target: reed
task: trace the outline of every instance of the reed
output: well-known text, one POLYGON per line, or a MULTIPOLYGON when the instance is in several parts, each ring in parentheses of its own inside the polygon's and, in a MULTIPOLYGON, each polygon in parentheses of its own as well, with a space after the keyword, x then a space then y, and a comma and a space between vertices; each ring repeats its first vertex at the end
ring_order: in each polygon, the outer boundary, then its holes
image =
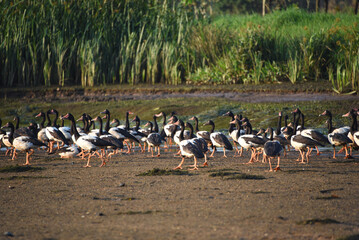
POLYGON ((62 86, 74 85, 91 86, 111 84, 154 84, 158 83, 178 85, 183 83, 192 84, 254 84, 287 81, 293 83, 326 79, 334 88, 338 88, 337 79, 345 82, 344 92, 358 91, 359 86, 359 65, 358 61, 359 37, 358 19, 355 15, 341 14, 310 13, 294 8, 283 11, 276 11, 263 17, 257 14, 245 15, 231 15, 211 17, 199 14, 188 1, 144 0, 119 0, 113 1, 91 0, 86 1, 38 0, 0 1, 0 72, 1 76, 0 85, 4 87, 53 85, 62 86), (341 77, 345 70, 345 78, 341 77))

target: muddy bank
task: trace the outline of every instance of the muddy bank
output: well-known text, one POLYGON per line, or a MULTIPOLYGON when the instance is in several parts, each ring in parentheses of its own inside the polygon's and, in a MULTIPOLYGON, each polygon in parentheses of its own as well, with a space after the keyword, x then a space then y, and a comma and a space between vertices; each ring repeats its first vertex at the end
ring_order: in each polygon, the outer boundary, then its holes
MULTIPOLYGON (((42 168, 36 171, 16 172, 0 172, 0 239, 9 239, 2 233, 9 232, 14 235, 13 239, 336 239, 350 236, 359 237, 359 185, 359 157, 356 153, 354 160, 345 160, 342 155, 336 160, 330 159, 332 152, 326 152, 320 156, 313 156, 309 165, 296 163, 298 152, 290 152, 289 156, 282 158, 281 165, 282 171, 275 173, 264 172, 268 169, 268 164, 258 163, 250 165, 242 164, 248 161, 250 155, 246 152, 243 158, 233 157, 233 151, 228 158, 223 158, 221 153, 216 153, 209 166, 195 172, 187 171, 187 166, 193 162, 187 159, 182 175, 139 176, 155 168, 164 169, 171 169, 179 163, 179 158, 174 157, 172 152, 163 152, 159 158, 148 157, 148 153, 137 153, 129 155, 115 156, 104 168, 99 168, 100 161, 93 159, 93 168, 82 168, 85 162, 79 159, 63 160, 54 155, 50 156, 37 151, 34 155, 33 166, 42 168), (241 174, 255 176, 251 178, 235 178, 241 174)), ((0 167, 24 163, 24 155, 20 154, 19 159, 14 162, 9 160, 0 152, 0 167)))
POLYGON ((69 90, 59 90, 54 89, 50 90, 43 90, 11 91, 1 92, 0 98, 8 100, 14 99, 33 100, 35 99, 40 101, 49 102, 61 101, 66 102, 77 102, 82 101, 101 102, 112 101, 135 100, 150 100, 172 98, 183 98, 206 97, 210 97, 221 98, 250 103, 265 102, 286 102, 309 101, 334 101, 355 100, 359 99, 359 95, 342 95, 326 92, 305 92, 267 91, 263 92, 259 91, 247 91, 243 92, 233 89, 233 91, 228 89, 224 90, 213 88, 213 90, 203 89, 193 89, 187 92, 176 91, 175 89, 167 89, 137 89, 135 88, 121 91, 111 90, 94 90, 88 91, 83 89, 69 90))

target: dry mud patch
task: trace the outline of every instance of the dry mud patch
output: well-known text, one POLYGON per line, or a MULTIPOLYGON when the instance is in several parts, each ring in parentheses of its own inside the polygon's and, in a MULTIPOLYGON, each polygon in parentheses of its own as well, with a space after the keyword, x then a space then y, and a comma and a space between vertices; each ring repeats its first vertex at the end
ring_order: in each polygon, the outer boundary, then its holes
MULTIPOLYGON (((311 163, 303 165, 296 162, 297 152, 292 152, 281 161, 282 171, 275 173, 264 172, 268 169, 268 164, 258 163, 249 165, 243 164, 250 158, 247 152, 243 158, 233 157, 233 153, 227 158, 222 158, 222 153, 218 153, 210 161, 210 166, 193 172, 184 169, 181 175, 138 176, 154 169, 169 170, 178 164, 180 159, 173 156, 173 152, 163 152, 159 158, 148 157, 149 153, 137 153, 129 155, 116 156, 103 168, 96 167, 101 163, 94 159, 92 168, 83 168, 84 161, 77 159, 63 160, 37 151, 34 155, 33 166, 41 168, 37 171, 13 172, 0 172, 0 239, 9 239, 2 233, 9 232, 15 236, 11 239, 336 239, 350 236, 357 237, 359 233, 359 160, 347 161, 342 156, 336 161, 330 160, 331 152, 326 152, 320 156, 313 156, 311 163), (228 179, 239 174, 248 174, 260 178, 248 179, 228 179)), ((0 152, 0 168, 12 165, 21 164, 24 156, 19 154, 19 160, 11 161, 0 152)), ((186 160, 187 166, 193 162, 186 160)))

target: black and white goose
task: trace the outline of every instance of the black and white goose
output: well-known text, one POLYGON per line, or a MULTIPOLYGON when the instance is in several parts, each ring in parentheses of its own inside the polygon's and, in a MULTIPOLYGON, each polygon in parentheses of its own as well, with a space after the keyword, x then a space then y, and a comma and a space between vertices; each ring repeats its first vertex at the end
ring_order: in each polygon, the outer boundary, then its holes
POLYGON ((70 146, 66 146, 62 147, 56 151, 60 156, 60 158, 68 159, 71 158, 75 158, 80 153, 80 149, 76 145, 72 145, 70 146))
POLYGON ((153 129, 153 123, 149 121, 145 126, 149 126, 150 128, 150 132, 148 136, 146 137, 146 141, 149 146, 151 151, 152 157, 154 157, 153 152, 153 147, 157 148, 157 157, 161 156, 160 155, 160 146, 162 143, 162 139, 161 135, 157 132, 154 132, 153 129))
MULTIPOLYGON (((236 130, 236 125, 230 123, 229 126, 228 133, 229 131, 229 136, 232 138, 235 150, 235 155, 240 152, 237 145, 238 144, 236 136, 238 131, 242 131, 241 133, 242 135, 246 133, 245 132, 242 128, 241 130, 241 123, 238 130, 237 128, 236 130)), ((227 116, 231 117, 231 121, 232 123, 235 119, 235 115, 230 111, 226 112, 228 113, 223 114, 223 116, 227 116)), ((237 116, 239 117, 237 118, 242 119, 242 116, 240 115, 237 116)))
MULTIPOLYGON (((306 137, 300 134, 294 134, 294 130, 291 137, 290 135, 291 146, 296 150, 299 151, 301 159, 300 163, 305 163, 304 158, 304 154, 306 157, 307 163, 309 163, 309 156, 312 148, 316 146, 323 146, 321 143, 308 137, 306 137), (305 150, 307 150, 307 152, 305 155, 305 150)), ((294 124, 293 129, 297 129, 298 119, 296 119, 294 124)), ((299 161, 299 158, 296 160, 299 161)), ((283 131, 286 132, 286 131, 287 130, 283 131)))
POLYGON ((120 129, 124 129, 127 127, 124 125, 120 125, 120 121, 116 118, 115 118, 111 121, 110 125, 113 125, 113 127, 122 128, 120 129))
POLYGON ((20 118, 19 116, 15 116, 14 119, 15 123, 14 138, 16 138, 20 136, 27 136, 32 138, 36 138, 36 135, 34 131, 33 131, 28 127, 23 127, 19 128, 20 118))
POLYGON ((46 148, 46 144, 45 144, 37 139, 38 138, 34 138, 27 136, 21 136, 14 138, 14 132, 15 128, 13 124, 9 121, 7 124, 2 127, 3 128, 10 128, 9 141, 15 149, 21 151, 25 151, 26 153, 26 160, 24 165, 30 165, 30 159, 31 156, 34 152, 34 148, 39 148, 37 147, 45 146, 46 148))
MULTIPOLYGON (((107 145, 107 149, 113 149, 114 151, 112 153, 108 154, 107 158, 112 156, 112 155, 116 154, 118 149, 123 149, 123 142, 111 134, 107 132, 103 132, 103 125, 102 118, 99 116, 94 119, 90 120, 94 122, 97 121, 98 121, 100 126, 99 127, 99 138, 106 141, 107 142, 112 144, 108 146, 107 145)), ((104 148, 101 149, 102 153, 102 157, 106 155, 105 150, 104 148)), ((105 162, 106 164, 106 161, 105 162)))
POLYGON ((101 158, 102 162, 101 166, 105 165, 103 156, 99 153, 97 151, 98 149, 105 148, 112 145, 108 142, 99 138, 99 137, 87 135, 80 135, 77 130, 76 126, 76 122, 75 119, 71 113, 68 113, 62 118, 70 120, 72 124, 72 129, 74 136, 76 145, 80 147, 82 150, 90 152, 88 153, 88 157, 87 164, 83 167, 91 167, 90 162, 91 157, 95 155, 96 154, 101 158))
MULTIPOLYGON (((46 136, 48 137, 49 141, 49 153, 53 153, 53 146, 56 141, 58 144, 58 149, 59 147, 59 142, 61 142, 64 144, 69 145, 69 143, 68 141, 61 131, 57 128, 55 119, 53 122, 52 126, 50 126, 46 127, 46 136)), ((48 110, 47 113, 47 117, 50 121, 50 114, 51 114, 55 113, 51 110, 48 110)))
POLYGON ((350 117, 352 121, 348 135, 347 133, 348 138, 353 142, 351 143, 349 143, 350 152, 348 158, 352 158, 352 152, 353 148, 357 150, 358 150, 358 146, 356 141, 355 140, 355 135, 358 136, 359 136, 357 120, 357 111, 356 109, 352 109, 347 113, 342 116, 343 117, 350 117))
POLYGON ((190 136, 194 136, 190 139, 189 140, 194 144, 195 144, 204 155, 205 161, 203 164, 203 166, 208 166, 207 155, 208 149, 209 151, 207 142, 204 138, 200 137, 197 137, 193 135, 193 127, 190 123, 186 122, 185 125, 185 127, 188 127, 190 132, 190 136))
POLYGON ((226 136, 222 133, 218 132, 214 132, 215 126, 214 122, 211 120, 210 120, 203 125, 211 125, 212 127, 210 133, 210 138, 213 145, 213 150, 211 155, 209 156, 212 157, 213 157, 214 152, 215 152, 217 147, 223 147, 224 153, 224 157, 228 157, 226 155, 226 149, 229 150, 233 150, 233 148, 230 142, 226 136))
MULTIPOLYGON (((109 133, 115 137, 123 142, 127 147, 127 153, 130 153, 131 151, 131 142, 135 142, 139 143, 139 140, 127 130, 126 131, 126 127, 124 128, 119 127, 115 126, 110 128, 110 116, 111 118, 110 111, 107 109, 100 113, 106 115, 102 118, 107 120, 105 126, 105 131, 109 133)), ((128 114, 132 112, 126 112, 126 115, 128 119, 128 114)))
MULTIPOLYGON (((14 146, 13 148, 12 142, 11 144, 9 137, 10 139, 10 132, 7 132, 2 129, 1 130, 1 136, 2 134, 1 141, 3 145, 4 145, 6 149, 5 156, 6 156, 10 153, 12 156, 12 160, 16 159, 15 158, 14 154, 12 154, 13 152, 14 146)), ((0 121, 0 127, 2 124, 1 119, 0 121)))
MULTIPOLYGON (((7 134, 5 130, 1 129, 0 130, 0 148, 1 148, 3 144, 2 140, 5 135, 7 134)), ((2 121, 0 118, 0 126, 2 126, 2 121)))
MULTIPOLYGON (((146 140, 147 135, 139 131, 140 127, 140 118, 136 115, 134 119, 131 121, 135 122, 135 127, 129 132, 138 140, 138 144, 141 150, 141 152, 144 152, 145 150, 142 145, 141 142, 147 141, 146 140)), ((130 140, 130 142, 134 143, 134 141, 130 140)))
POLYGON ((64 121, 65 120, 61 119, 61 126, 57 125, 57 121, 59 117, 59 114, 57 110, 56 109, 52 109, 50 113, 55 115, 53 122, 54 122, 52 126, 54 126, 58 128, 58 130, 60 130, 67 140, 67 141, 71 141, 71 131, 70 127, 64 126, 64 121))
POLYGON ((197 117, 195 116, 194 116, 188 120, 194 120, 195 122, 195 127, 196 135, 198 138, 202 138, 206 140, 208 146, 211 146, 212 144, 210 137, 210 132, 203 130, 199 130, 199 122, 197 117))
POLYGON ((271 159, 277 157, 278 157, 277 165, 274 169, 274 171, 276 171, 280 170, 280 166, 279 168, 280 162, 280 155, 283 150, 283 148, 279 141, 275 140, 273 140, 273 130, 272 128, 268 128, 265 132, 270 134, 269 141, 265 141, 267 142, 264 144, 263 152, 264 150, 264 156, 266 156, 268 160, 270 168, 269 171, 273 171, 271 164, 271 159))
MULTIPOLYGON (((166 114, 163 112, 161 112, 158 116, 162 115, 163 117, 164 124, 163 127, 164 134, 166 139, 168 139, 168 145, 171 146, 174 135, 175 132, 180 130, 179 127, 174 124, 178 119, 175 114, 176 114, 175 112, 171 112, 170 119, 169 118, 169 123, 166 123, 166 114)), ((161 135, 163 135, 162 132, 161 135)))
POLYGON ((43 112, 38 113, 35 117, 38 118, 38 117, 42 117, 42 119, 39 125, 40 128, 37 134, 37 136, 38 140, 42 141, 44 143, 48 143, 49 139, 46 134, 46 129, 44 125, 44 124, 46 120, 46 114, 43 112))
MULTIPOLYGON (((240 131, 238 132, 237 133, 236 137, 237 141, 241 146, 241 147, 247 150, 251 150, 251 155, 250 159, 247 163, 253 163, 257 156, 257 149, 262 148, 264 145, 266 141, 265 139, 253 133, 252 127, 249 121, 244 121, 243 125, 245 126, 246 130, 246 134, 242 135, 240 131)), ((234 124, 238 127, 240 126, 239 119, 235 119, 234 121, 230 122, 230 123, 234 124)), ((243 149, 241 149, 241 156, 242 154, 243 149)))
MULTIPOLYGON (((297 112, 301 119, 301 125, 300 129, 298 129, 299 134, 312 139, 324 145, 327 144, 329 144, 328 138, 322 134, 322 133, 317 130, 313 129, 309 129, 305 128, 305 123, 304 119, 305 117, 303 113, 298 110, 297 112)), ((319 152, 318 146, 315 146, 317 153, 318 157, 320 154, 320 150, 319 152)))
POLYGON ((350 127, 348 131, 346 131, 346 127, 338 128, 337 129, 333 128, 332 123, 332 115, 330 111, 329 110, 325 110, 320 116, 328 116, 328 118, 326 122, 327 123, 328 131, 328 139, 333 148, 333 159, 336 159, 336 153, 335 148, 336 146, 340 146, 344 147, 345 151, 345 158, 349 158, 349 155, 347 149, 347 145, 353 142, 349 139, 347 135, 349 133, 350 127))
POLYGON ((204 155, 202 151, 198 148, 196 144, 195 144, 190 140, 185 140, 183 134, 185 129, 184 124, 182 120, 178 120, 175 124, 181 127, 179 139, 180 137, 181 141, 179 145, 180 149, 180 152, 182 159, 179 165, 175 168, 173 169, 182 169, 182 166, 184 162, 185 158, 189 158, 193 157, 194 158, 194 162, 193 167, 191 170, 198 170, 197 163, 197 158, 204 158, 204 155))

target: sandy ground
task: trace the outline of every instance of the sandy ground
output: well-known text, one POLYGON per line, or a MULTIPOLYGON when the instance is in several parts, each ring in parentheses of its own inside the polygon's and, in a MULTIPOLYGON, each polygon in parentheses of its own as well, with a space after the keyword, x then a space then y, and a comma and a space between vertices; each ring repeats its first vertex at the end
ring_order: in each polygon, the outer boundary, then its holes
MULTIPOLYGON (((179 163, 180 159, 173 156, 174 152, 163 152, 159 158, 150 158, 148 153, 136 153, 128 155, 116 155, 105 167, 99 168, 100 160, 94 159, 92 168, 83 168, 85 161, 78 159, 63 160, 56 156, 37 151, 32 162, 34 167, 44 167, 41 171, 0 173, 0 239, 335 239, 351 236, 358 240, 359 228, 359 155, 355 155, 355 160, 345 160, 341 154, 336 161, 331 158, 331 152, 324 152, 320 157, 313 155, 309 164, 300 164, 296 162, 297 152, 290 152, 288 156, 281 159, 281 172, 266 172, 268 165, 263 163, 244 164, 249 158, 248 152, 243 158, 234 157, 232 151, 226 159, 221 152, 216 153, 209 166, 183 175, 155 176, 136 176, 154 168, 171 169, 179 163), (264 179, 241 179, 229 180, 225 177, 213 177, 209 175, 220 170, 235 173, 244 173, 264 177, 264 179), (336 223, 314 223, 315 219, 320 221, 326 219, 338 221, 336 223), (10 232, 14 237, 5 236, 4 232, 10 232)), ((18 160, 11 161, 0 151, 0 167, 24 163, 24 155, 20 154, 18 160)), ((186 160, 186 167, 193 161, 186 160)))

